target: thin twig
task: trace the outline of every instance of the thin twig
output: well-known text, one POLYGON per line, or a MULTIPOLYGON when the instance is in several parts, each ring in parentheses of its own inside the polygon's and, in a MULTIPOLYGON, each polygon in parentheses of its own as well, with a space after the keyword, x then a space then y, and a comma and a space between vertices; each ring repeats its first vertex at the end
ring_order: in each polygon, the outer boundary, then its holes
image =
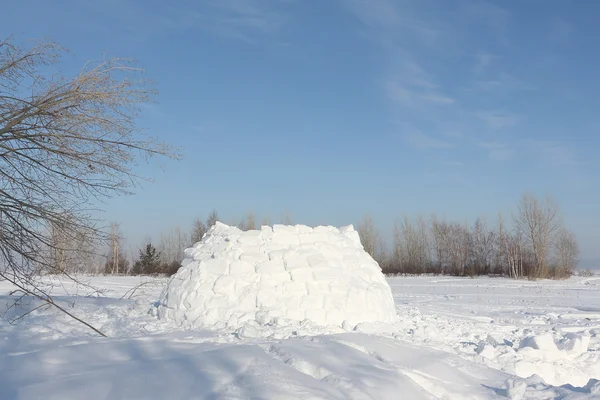
POLYGON ((56 303, 52 297, 46 294, 41 295, 30 290, 25 287, 19 283, 16 279, 12 279, 0 272, 0 276, 19 288, 23 292, 28 294, 42 301, 51 306, 55 307, 70 317, 81 323, 91 329, 98 334, 103 337, 107 337, 108 336, 90 324, 78 317, 68 311, 61 306, 56 303))
POLYGON ((132 293, 128 296, 128 299, 131 299, 136 291, 141 287, 150 283, 153 283, 151 282, 143 282, 139 284, 125 292, 120 298, 120 300, 124 299, 126 295, 130 292, 132 293))
POLYGON ((45 307, 49 308, 52 306, 49 304, 45 303, 36 307, 25 313, 14 319, 11 319, 9 322, 10 324, 14 324, 21 319, 40 308, 45 307))

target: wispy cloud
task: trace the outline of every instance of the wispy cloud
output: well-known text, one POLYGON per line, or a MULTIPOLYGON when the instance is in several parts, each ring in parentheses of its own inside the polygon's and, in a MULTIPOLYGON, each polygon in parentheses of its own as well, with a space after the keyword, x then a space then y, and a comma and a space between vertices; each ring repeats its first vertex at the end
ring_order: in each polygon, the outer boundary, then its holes
POLYGON ((420 93, 420 98, 425 101, 427 101, 431 103, 444 104, 452 104, 456 102, 456 100, 450 97, 445 96, 443 95, 432 93, 422 93, 421 95, 420 93))
POLYGON ((517 115, 508 112, 500 111, 480 111, 473 114, 480 119, 488 126, 493 129, 502 129, 512 127, 518 123, 520 119, 517 115))
POLYGON ((204 24, 205 28, 213 32, 230 38, 239 39, 249 42, 254 42, 258 36, 273 33, 282 27, 288 19, 286 7, 293 4, 293 0, 220 0, 216 1, 205 2, 205 6, 194 13, 204 24))
POLYGON ((490 53, 486 52, 479 52, 474 56, 475 60, 474 71, 476 74, 480 74, 484 72, 487 68, 491 66, 493 61, 498 57, 490 53))
POLYGON ((583 164, 577 159, 573 150, 568 144, 556 141, 546 140, 533 140, 529 139, 521 142, 522 145, 527 152, 529 157, 536 157, 545 164, 557 167, 561 167, 581 165, 583 164))
POLYGON ((104 14, 119 21, 118 27, 127 33, 127 38, 136 41, 145 41, 169 31, 186 29, 195 30, 202 30, 228 38, 241 40, 252 43, 276 32, 288 21, 289 7, 294 4, 296 0, 206 0, 199 2, 181 2, 171 3, 158 0, 150 0, 143 2, 126 2, 115 0, 107 0, 108 4, 89 0, 84 3, 95 13, 104 14))
POLYGON ((442 24, 431 21, 429 12, 423 13, 423 2, 410 0, 400 2, 393 0, 348 0, 343 3, 357 18, 362 24, 362 33, 366 30, 367 34, 382 50, 381 77, 382 90, 389 101, 391 111, 390 122, 402 119, 408 133, 403 134, 404 141, 412 147, 427 149, 452 147, 458 137, 448 136, 438 139, 442 132, 452 131, 447 127, 437 129, 435 135, 418 129, 416 125, 411 125, 411 119, 429 120, 434 126, 438 121, 438 110, 452 114, 452 109, 460 106, 459 101, 451 90, 444 86, 423 60, 424 53, 435 53, 441 49, 441 43, 447 40, 442 24))
POLYGON ((390 106, 390 123, 395 124, 404 143, 414 149, 446 151, 449 158, 472 151, 484 153, 490 161, 503 163, 522 157, 547 165, 572 164, 576 158, 568 145, 557 143, 536 143, 524 141, 517 131, 527 115, 505 101, 526 91, 537 90, 536 86, 521 78, 510 68, 513 64, 510 58, 505 56, 505 51, 511 47, 509 27, 514 18, 499 3, 483 0, 462 0, 459 7, 453 9, 470 28, 449 24, 430 8, 428 2, 417 0, 347 0, 343 2, 361 23, 360 32, 367 35, 382 51, 379 81, 390 106), (481 48, 478 40, 465 40, 465 35, 471 35, 476 28, 489 44, 489 48, 481 48), (453 73, 448 75, 448 69, 453 69, 453 73))
POLYGON ((455 99, 440 93, 435 89, 429 86, 423 86, 416 84, 412 84, 404 79, 400 81, 390 81, 386 82, 385 87, 388 97, 394 102, 410 108, 415 108, 419 107, 424 103, 430 104, 445 105, 455 103, 455 99))
POLYGON ((440 36, 443 33, 429 24, 410 13, 410 9, 407 7, 402 8, 397 1, 391 0, 347 0, 342 3, 351 10, 363 24, 369 27, 378 37, 378 39, 388 43, 397 43, 403 37, 409 40, 417 39, 424 43, 434 43, 440 36))
POLYGON ((413 147, 423 149, 434 149, 449 148, 454 146, 450 143, 440 139, 429 136, 417 130, 410 130, 402 136, 405 142, 413 147))
POLYGON ((511 159, 518 155, 524 159, 531 160, 535 160, 542 165, 552 167, 560 167, 577 166, 582 164, 576 157, 572 147, 566 143, 557 142, 559 141, 523 139, 512 142, 499 142, 495 141, 489 142, 482 141, 477 143, 477 146, 488 154, 489 158, 496 161, 506 161, 511 159))
POLYGON ((478 146, 481 150, 485 151, 490 159, 494 161, 501 162, 506 161, 512 158, 516 153, 514 146, 508 144, 497 142, 478 142, 478 146))

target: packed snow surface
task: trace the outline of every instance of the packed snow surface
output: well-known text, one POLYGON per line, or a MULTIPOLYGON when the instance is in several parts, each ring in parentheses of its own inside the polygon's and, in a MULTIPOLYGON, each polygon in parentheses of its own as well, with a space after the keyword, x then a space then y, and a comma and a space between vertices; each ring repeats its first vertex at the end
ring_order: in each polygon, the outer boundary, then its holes
POLYGON ((323 226, 313 228, 301 225, 291 226, 282 225, 264 226, 259 230, 244 231, 218 222, 207 233, 203 240, 185 251, 185 258, 179 271, 172 277, 160 298, 156 312, 160 318, 197 326, 241 329, 242 334, 249 334, 255 324, 286 324, 290 321, 306 322, 321 326, 355 327, 358 323, 373 322, 393 323, 397 318, 391 290, 379 266, 363 248, 357 232, 350 226, 339 229, 323 226))
POLYGON ((149 307, 160 295, 169 280, 162 278, 136 277, 80 277, 83 286, 51 276, 44 279, 59 305, 101 330, 109 338, 101 338, 89 329, 56 309, 41 307, 39 302, 26 297, 15 306, 14 301, 19 295, 9 283, 0 281, 0 399, 27 400, 31 399, 70 400, 142 399, 146 400, 235 399, 516 399, 600 399, 600 277, 574 278, 564 281, 519 281, 501 278, 402 277, 388 278, 400 319, 392 323, 360 323, 351 333, 335 327, 321 327, 305 323, 296 326, 271 324, 254 326, 255 337, 240 335, 228 329, 184 327, 148 314, 149 307))

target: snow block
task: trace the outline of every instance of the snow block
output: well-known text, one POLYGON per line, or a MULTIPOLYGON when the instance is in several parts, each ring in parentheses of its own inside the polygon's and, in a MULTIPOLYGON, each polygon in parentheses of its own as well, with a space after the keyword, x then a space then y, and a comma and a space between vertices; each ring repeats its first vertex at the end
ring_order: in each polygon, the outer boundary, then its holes
POLYGON ((230 274, 233 275, 250 274, 256 272, 254 267, 252 263, 248 262, 240 261, 233 261, 230 266, 230 274))
POLYGON ((527 347, 539 350, 551 352, 558 352, 558 349, 551 334, 549 333, 545 333, 540 335, 527 337, 522 340, 519 347, 522 348, 527 348, 527 347))
MULTIPOLYGON (((243 232, 237 228, 218 223, 206 233, 202 240, 186 251, 182 266, 165 287, 152 314, 176 323, 236 331, 240 337, 253 337, 256 333, 251 324, 267 324, 276 321, 304 321, 323 326, 338 326, 363 323, 394 323, 397 318, 391 290, 377 263, 364 251, 357 232, 350 226, 339 229, 330 226, 312 228, 302 225, 291 226, 279 225, 243 232)), ((564 345, 573 348, 584 347, 573 339, 564 345)))

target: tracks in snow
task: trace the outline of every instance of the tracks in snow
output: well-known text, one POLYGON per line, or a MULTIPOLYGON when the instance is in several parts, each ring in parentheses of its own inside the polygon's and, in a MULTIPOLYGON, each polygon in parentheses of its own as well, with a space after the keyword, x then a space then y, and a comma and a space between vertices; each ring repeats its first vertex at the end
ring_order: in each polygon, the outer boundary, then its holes
POLYGON ((437 351, 404 345, 395 340, 355 334, 337 335, 307 338, 270 343, 261 346, 274 359, 314 379, 329 384, 342 398, 351 399, 406 398, 415 399, 487 399, 499 397, 489 386, 501 384, 504 377, 490 381, 489 377, 475 376, 461 370, 460 366, 464 361, 437 351))

